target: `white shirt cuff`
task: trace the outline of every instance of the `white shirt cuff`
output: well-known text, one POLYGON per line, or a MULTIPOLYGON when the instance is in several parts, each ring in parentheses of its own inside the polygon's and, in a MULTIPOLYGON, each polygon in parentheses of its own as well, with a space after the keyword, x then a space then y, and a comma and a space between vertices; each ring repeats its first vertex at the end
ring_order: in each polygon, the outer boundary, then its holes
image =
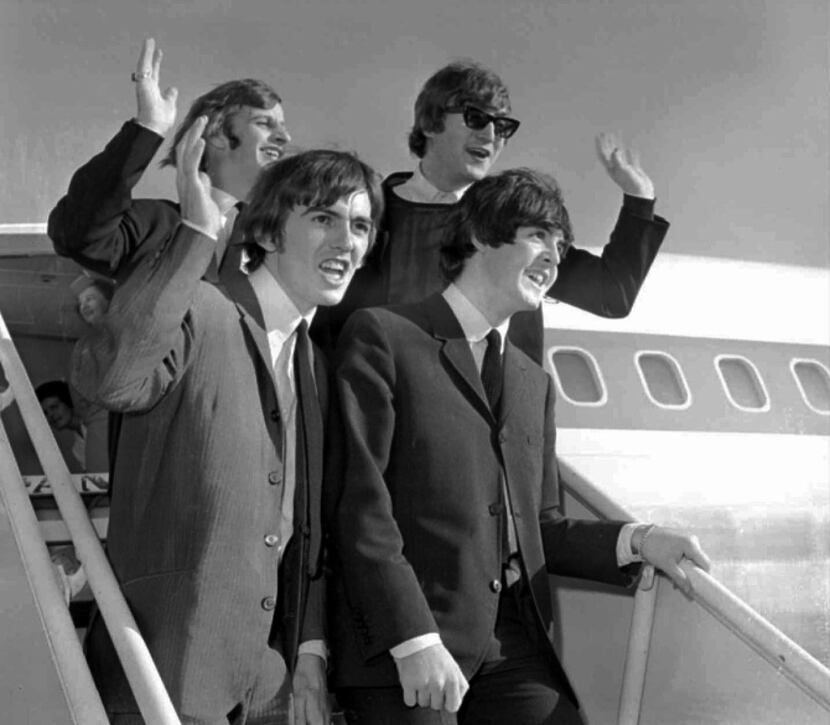
POLYGON ((326 664, 328 656, 327 647, 325 641, 321 639, 316 640, 311 640, 301 643, 298 648, 298 655, 308 654, 319 656, 326 664))
POLYGON ((623 567, 629 564, 643 562, 642 557, 633 553, 631 549, 631 541, 634 530, 642 524, 638 523, 626 523, 621 529, 618 538, 616 549, 617 562, 619 567, 623 567))
POLYGON ((405 641, 391 648, 390 652, 395 659, 400 659, 406 657, 436 644, 441 644, 441 639, 439 633, 428 633, 405 641))

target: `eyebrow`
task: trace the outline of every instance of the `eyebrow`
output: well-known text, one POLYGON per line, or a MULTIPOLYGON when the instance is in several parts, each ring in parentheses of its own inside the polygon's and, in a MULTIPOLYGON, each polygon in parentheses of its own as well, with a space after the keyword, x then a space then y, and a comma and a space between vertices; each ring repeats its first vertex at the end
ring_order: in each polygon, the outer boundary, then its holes
MULTIPOLYGON (((344 214, 329 207, 318 205, 313 205, 308 207, 303 213, 303 217, 309 214, 323 212, 344 220, 347 218, 344 214)), ((370 224, 375 225, 371 217, 360 215, 361 216, 348 217, 349 221, 356 221, 363 220, 370 224)))

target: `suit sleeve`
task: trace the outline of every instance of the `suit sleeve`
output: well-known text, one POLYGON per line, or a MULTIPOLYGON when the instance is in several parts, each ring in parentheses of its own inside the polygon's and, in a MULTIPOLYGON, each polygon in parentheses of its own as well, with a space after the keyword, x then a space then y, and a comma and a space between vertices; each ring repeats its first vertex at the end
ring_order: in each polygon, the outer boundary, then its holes
POLYGON ((571 248, 560 265, 557 280, 547 295, 551 297, 602 317, 618 318, 627 316, 633 307, 636 297, 669 228, 667 221, 653 214, 653 201, 625 195, 623 206, 609 241, 599 257, 583 249, 571 248))
POLYGON ((72 353, 71 382, 84 397, 109 409, 121 412, 136 412, 150 408, 180 379, 190 362, 194 351, 195 329, 191 308, 201 279, 215 251, 215 243, 186 225, 180 225, 173 239, 152 257, 144 260, 116 291, 103 324, 96 332, 81 339, 72 353))
POLYGON ((48 233, 58 254, 72 258, 87 269, 114 277, 126 261, 130 259, 145 239, 157 229, 160 222, 159 215, 177 215, 174 205, 154 200, 132 200, 132 191, 163 141, 163 137, 129 120, 102 151, 79 169, 72 177, 67 194, 61 199, 49 215, 48 233))
POLYGON ((631 568, 620 569, 616 558, 616 545, 623 522, 587 520, 564 517, 561 512, 559 480, 555 449, 554 394, 553 383, 549 378, 546 402, 545 425, 543 489, 540 516, 540 524, 546 567, 550 574, 585 579, 628 587, 633 581, 631 568))
POLYGON ((396 375, 394 356, 382 327, 372 310, 360 310, 352 316, 344 329, 337 357, 336 381, 342 408, 342 430, 345 464, 334 516, 335 553, 339 559, 353 625, 363 656, 368 660, 413 637, 439 631, 416 576, 403 551, 403 539, 396 521, 386 477, 395 428, 394 392, 396 375))

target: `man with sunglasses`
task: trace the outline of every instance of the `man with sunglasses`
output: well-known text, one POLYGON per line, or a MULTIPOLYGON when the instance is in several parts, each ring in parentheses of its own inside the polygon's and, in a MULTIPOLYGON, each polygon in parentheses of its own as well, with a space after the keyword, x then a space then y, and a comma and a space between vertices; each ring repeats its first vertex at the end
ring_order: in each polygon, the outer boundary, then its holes
MULTIPOLYGON (((319 333, 333 339, 350 313, 361 307, 418 301, 444 288, 439 268, 439 249, 457 202, 472 183, 485 176, 521 123, 508 115, 512 111, 507 87, 493 71, 477 63, 463 59, 443 67, 426 81, 414 104, 414 125, 409 136, 409 149, 420 161, 413 172, 394 172, 384 182, 386 213, 378 242, 363 268, 359 270, 341 305, 326 310, 328 329, 319 333)), ((668 222, 654 215, 654 186, 633 155, 621 146, 612 135, 601 135, 597 141, 597 152, 609 176, 625 194, 621 214, 601 257, 573 247, 560 265, 559 279, 547 295, 603 317, 626 317, 668 229, 668 222)), ((510 339, 534 360, 542 364, 544 347, 542 310, 515 314, 510 326, 510 339)), ((333 342, 320 337, 323 344, 333 342)))

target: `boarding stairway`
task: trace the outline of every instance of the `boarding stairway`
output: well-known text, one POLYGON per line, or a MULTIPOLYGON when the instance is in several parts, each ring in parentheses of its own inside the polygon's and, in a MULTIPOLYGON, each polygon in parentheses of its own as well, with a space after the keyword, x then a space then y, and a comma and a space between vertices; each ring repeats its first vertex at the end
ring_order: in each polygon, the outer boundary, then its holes
MULTIPOLYGON (((83 655, 81 646, 24 481, 17 466, 6 432, 0 425, 0 574, 0 633, 0 659, 3 663, 3 683, 0 716, 1 722, 55 725, 65 722, 81 725, 104 725, 108 720, 83 655), (48 653, 65 702, 55 700, 55 679, 41 677, 44 671, 34 661, 48 653), (32 631, 36 612, 41 632, 32 631), (30 672, 38 674, 35 680, 24 676, 30 672)), ((2 393, 2 408, 16 402, 33 444, 100 611, 145 720, 154 725, 175 725, 180 722, 107 560, 101 544, 40 407, 4 320, 0 317, 0 364, 10 386, 2 393)))
MULTIPOLYGON (((687 563, 683 566, 695 589, 690 599, 671 588, 670 582, 647 568, 635 594, 561 581, 557 588, 562 658, 579 695, 589 725, 719 722, 737 723, 830 723, 830 671, 706 573, 687 563), (732 680, 715 681, 734 670, 732 680)), ((43 537, 53 523, 39 522, 4 429, 0 426, 0 658, 0 723, 99 725, 108 721, 93 682, 43 537)), ((106 526, 98 514, 94 526, 44 417, 8 331, 0 315, 0 365, 10 385, 0 396, 0 409, 16 402, 37 452, 55 500, 146 721, 154 725, 178 724, 178 719, 103 552, 100 540, 106 526)), ((568 515, 632 520, 631 516, 564 462, 561 469, 568 515)))

